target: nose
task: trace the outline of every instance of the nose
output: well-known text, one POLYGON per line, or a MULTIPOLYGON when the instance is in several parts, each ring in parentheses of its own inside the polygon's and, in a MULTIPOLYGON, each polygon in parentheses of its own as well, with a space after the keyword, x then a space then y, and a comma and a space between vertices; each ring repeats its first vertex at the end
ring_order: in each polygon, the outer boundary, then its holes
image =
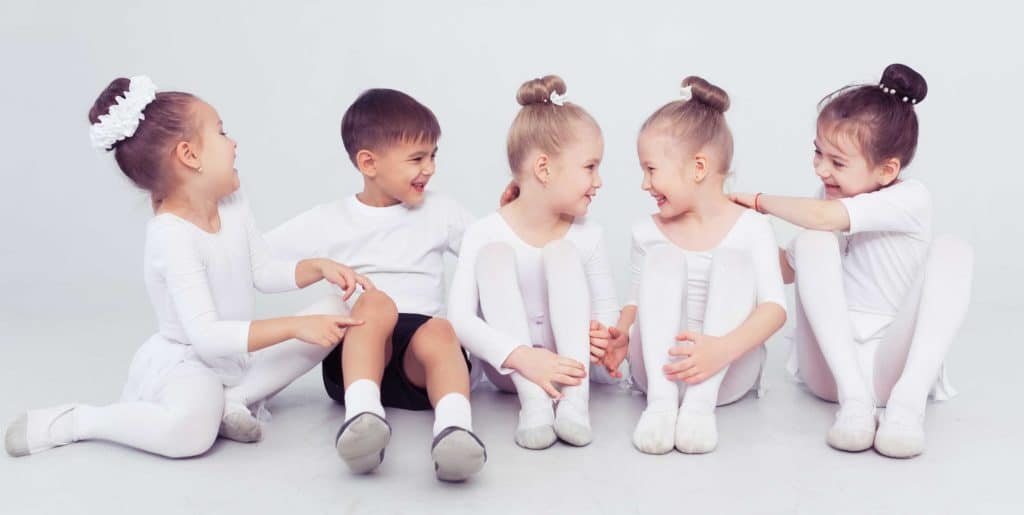
POLYGON ((432 158, 421 172, 424 175, 429 177, 435 173, 436 169, 436 163, 432 158))
POLYGON ((592 186, 595 190, 599 188, 603 185, 603 180, 599 173, 595 173, 593 176, 592 186))
POLYGON ((642 180, 641 188, 643 191, 650 192, 652 188, 651 181, 649 175, 645 173, 642 180))

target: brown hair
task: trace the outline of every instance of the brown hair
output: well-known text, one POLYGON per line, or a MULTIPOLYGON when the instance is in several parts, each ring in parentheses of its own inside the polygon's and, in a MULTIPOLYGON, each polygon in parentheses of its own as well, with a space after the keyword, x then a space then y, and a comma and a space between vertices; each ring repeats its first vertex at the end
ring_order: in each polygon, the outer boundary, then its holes
POLYGON ((733 138, 724 116, 730 105, 729 96, 723 89, 698 76, 688 76, 680 83, 684 87, 690 87, 692 97, 688 100, 678 100, 667 103, 650 116, 643 124, 640 132, 652 126, 664 124, 670 128, 674 136, 691 148, 699 150, 711 145, 721 153, 718 157, 722 160, 722 172, 728 172, 733 154, 733 138))
POLYGON ((914 106, 922 102, 927 94, 927 83, 920 74, 906 65, 892 64, 884 69, 879 85, 862 84, 844 87, 828 95, 819 102, 818 127, 849 135, 858 143, 869 164, 875 166, 890 158, 898 158, 902 167, 908 166, 913 158, 916 150, 919 126, 914 106))
POLYGON ((390 89, 371 89, 362 93, 345 112, 341 124, 341 134, 344 146, 353 164, 356 164, 356 155, 361 150, 381 151, 398 142, 435 142, 440 138, 441 130, 437 119, 431 110, 405 93, 390 89))
MULTIPOLYGON (((195 132, 194 104, 199 99, 190 93, 178 92, 158 92, 153 100, 143 110, 143 118, 132 136, 115 143, 107 150, 112 151, 119 168, 136 186, 149 192, 156 204, 163 199, 172 185, 168 163, 178 142, 190 139, 195 132)), ((89 111, 88 118, 91 124, 99 123, 99 117, 108 114, 110 107, 117 103, 117 98, 125 95, 131 85, 128 78, 116 78, 100 94, 89 111)))
POLYGON ((509 166, 515 176, 519 173, 530 151, 538 149, 552 156, 558 155, 564 143, 573 136, 573 124, 580 121, 585 121, 600 129, 595 120, 581 107, 568 101, 559 106, 551 101, 552 91, 558 95, 564 95, 567 89, 564 81, 556 75, 548 75, 541 78, 531 80, 522 84, 516 93, 516 99, 522 107, 511 124, 507 139, 507 149, 509 166))

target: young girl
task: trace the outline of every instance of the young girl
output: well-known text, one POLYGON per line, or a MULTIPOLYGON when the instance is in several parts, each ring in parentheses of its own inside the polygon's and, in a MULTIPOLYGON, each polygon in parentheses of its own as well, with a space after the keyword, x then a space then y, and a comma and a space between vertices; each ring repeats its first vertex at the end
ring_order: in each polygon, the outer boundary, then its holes
POLYGON ((227 136, 215 109, 189 93, 157 91, 150 79, 141 77, 115 79, 100 95, 89 113, 93 146, 113 151, 119 167, 137 186, 151 193, 156 214, 148 224, 144 258, 145 283, 159 322, 159 331, 145 342, 134 357, 121 402, 102 407, 71 404, 26 412, 6 429, 6 451, 13 456, 23 456, 78 441, 97 439, 115 442, 167 457, 184 457, 202 454, 212 446, 224 417, 227 432, 244 432, 246 428, 232 427, 231 412, 225 410, 224 385, 237 384, 260 353, 249 354, 295 337, 312 345, 333 346, 343 337, 347 327, 361 323, 345 316, 307 316, 251 321, 253 286, 266 293, 299 289, 325 278, 352 293, 358 283, 368 288, 371 284, 334 260, 318 259, 285 262, 273 259, 255 226, 249 206, 239 191, 239 177, 234 167, 236 143, 227 136))
POLYGON ((797 326, 794 341, 797 374, 816 396, 841 404, 826 442, 838 449, 857 452, 872 447, 889 457, 912 457, 924 451, 923 417, 930 391, 939 400, 954 394, 945 380, 943 364, 948 348, 965 317, 969 301, 973 257, 969 246, 951 238, 932 238, 932 208, 929 192, 920 181, 899 177, 914 157, 919 131, 915 108, 925 97, 928 88, 922 76, 907 66, 894 64, 885 69, 879 84, 850 86, 829 95, 821 102, 815 141, 814 169, 824 188, 821 199, 792 198, 758 194, 736 194, 734 201, 807 228, 780 257, 787 283, 796 282, 797 326), (875 406, 887 406, 876 433, 875 406))
POLYGON ((464 346, 484 361, 485 374, 500 390, 518 393, 521 407, 515 441, 526 449, 544 449, 559 439, 579 447, 593 440, 589 418, 589 381, 584 363, 588 362, 591 321, 611 325, 618 310, 613 281, 604 250, 601 228, 583 217, 602 182, 598 172, 603 153, 603 139, 599 126, 584 109, 565 100, 566 83, 554 75, 525 82, 516 95, 522 108, 511 125, 507 143, 509 161, 519 197, 469 227, 464 234, 460 257, 450 290, 449 318, 464 346), (559 401, 555 412, 553 398, 559 401))
MULTIPOLYGON (((762 344, 783 325, 787 315, 773 232, 765 217, 731 203, 722 190, 733 155, 733 140, 723 114, 730 107, 727 92, 699 77, 690 76, 682 81, 683 98, 660 107, 643 125, 638 142, 638 152, 644 175, 642 186, 655 200, 659 211, 633 225, 631 296, 618 324, 619 332, 629 336, 628 354, 635 384, 647 393, 647 405, 633 434, 633 443, 639 451, 658 455, 675 448, 684 453, 707 453, 718 445, 715 406, 734 402, 758 386, 766 354, 762 344), (638 326, 629 329, 639 316, 638 326)), ((622 352, 609 354, 605 364, 614 367, 622 352)), ((626 336, 620 336, 610 347, 621 348, 626 336)))

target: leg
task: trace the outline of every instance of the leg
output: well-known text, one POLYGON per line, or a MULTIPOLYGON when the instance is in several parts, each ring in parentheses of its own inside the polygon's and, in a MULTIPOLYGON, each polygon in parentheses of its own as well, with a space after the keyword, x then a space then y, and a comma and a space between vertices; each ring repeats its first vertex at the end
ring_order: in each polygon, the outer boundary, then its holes
MULTIPOLYGON (((712 336, 722 336, 730 332, 744 322, 756 305, 756 281, 753 268, 747 257, 740 252, 722 249, 716 252, 712 261, 709 277, 709 290, 704 317, 703 333, 712 336)), ((727 366, 713 376, 698 384, 688 386, 685 391, 676 426, 675 447, 684 453, 704 453, 712 451, 717 445, 718 437, 714 412, 722 384, 731 368, 727 366)), ((747 385, 748 392, 753 383, 747 385)))
MULTIPOLYGON (((653 454, 663 454, 672 450, 679 405, 679 389, 677 384, 665 377, 662 368, 669 360, 668 350, 677 343, 675 339, 687 317, 685 312, 687 268, 685 254, 667 244, 650 249, 644 261, 638 300, 638 319, 643 342, 639 347, 646 378, 647 406, 640 418, 633 435, 634 446, 642 452, 653 454)), ((631 369, 637 364, 631 362, 631 369)))
POLYGON ((835 379, 840 407, 834 424, 828 434, 827 441, 832 447, 849 451, 862 451, 871 447, 875 431, 873 390, 868 386, 858 360, 843 288, 842 265, 836 237, 831 233, 807 230, 798 236, 794 246, 796 266, 796 285, 806 317, 822 355, 835 379))
MULTIPOLYGON (((548 289, 550 316, 558 353, 581 363, 589 363, 590 294, 581 258, 573 245, 565 240, 559 240, 544 246, 543 258, 548 289)), ((564 396, 558 404, 554 426, 557 437, 572 445, 583 446, 592 442, 592 433, 589 416, 589 391, 590 379, 588 376, 577 386, 566 386, 561 389, 564 396)))
MULTIPOLYGON (((250 407, 275 395, 318 364, 331 352, 332 348, 327 348, 294 339, 270 347, 255 353, 252 364, 239 384, 225 390, 226 404, 219 435, 236 441, 249 442, 259 441, 261 434, 259 421, 251 414, 250 407)), ((319 314, 336 315, 348 315, 351 311, 347 304, 337 295, 330 295, 297 313, 298 316, 319 314)))
MULTIPOLYGON (((531 339, 519 284, 514 250, 506 244, 493 243, 480 250, 476 268, 481 312, 488 324, 515 337, 519 341, 529 344, 531 339)), ((557 438, 553 428, 554 412, 551 399, 541 387, 517 373, 512 373, 511 377, 521 404, 516 435, 516 443, 527 449, 544 449, 554 444, 557 438)))
POLYGON ((180 458, 201 455, 211 447, 217 436, 217 428, 223 409, 223 387, 218 377, 208 369, 186 368, 170 372, 156 399, 152 401, 123 402, 101 407, 83 405, 74 407, 68 406, 30 412, 9 427, 7 437, 7 451, 13 455, 26 455, 75 441, 94 440, 105 440, 171 458, 180 458))
POLYGON ((472 433, 471 410, 469 399, 470 380, 465 355, 450 323, 446 319, 432 318, 419 328, 413 335, 403 359, 403 371, 413 385, 426 389, 431 403, 435 410, 432 451, 437 478, 447 481, 462 481, 480 471, 486 460, 486 451, 482 442, 472 433))
POLYGON ((391 429, 385 418, 385 414, 380 398, 380 384, 384 368, 390 357, 390 337, 397 320, 397 310, 393 301, 384 293, 378 290, 372 290, 362 294, 353 307, 352 317, 364 321, 364 325, 349 327, 342 343, 341 363, 346 411, 346 418, 336 437, 336 448, 338 453, 354 473, 369 473, 376 469, 383 460, 384 450, 390 439, 391 429))
MULTIPOLYGON (((916 317, 899 317, 894 323, 913 318, 912 334, 909 338, 903 334, 902 342, 909 342, 909 351, 904 350, 904 354, 893 356, 894 349, 905 349, 905 345, 891 344, 887 333, 876 359, 876 370, 896 371, 900 376, 891 390, 874 446, 881 453, 891 457, 913 457, 924 451, 923 419, 928 396, 941 370, 947 352, 966 316, 969 303, 973 262, 973 251, 965 242, 951 237, 941 237, 934 240, 924 267, 923 281, 918 295, 912 295, 910 300, 916 305, 916 317)), ((883 374, 888 378, 895 374, 883 374)), ((895 332, 902 334, 897 326, 895 332)))

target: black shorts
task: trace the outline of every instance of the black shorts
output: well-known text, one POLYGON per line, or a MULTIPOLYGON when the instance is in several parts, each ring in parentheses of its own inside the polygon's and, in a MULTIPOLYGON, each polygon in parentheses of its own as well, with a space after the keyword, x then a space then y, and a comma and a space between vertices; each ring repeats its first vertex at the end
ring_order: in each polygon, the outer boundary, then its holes
MULTIPOLYGON (((383 406, 412 410, 428 410, 432 409, 426 389, 414 385, 405 374, 403 367, 404 358, 412 338, 419 328, 433 317, 425 315, 400 313, 392 334, 392 355, 384 370, 381 383, 381 401, 383 406)), ((325 388, 329 396, 338 403, 344 405, 344 384, 341 366, 341 352, 344 342, 341 343, 322 362, 322 375, 325 388)), ((463 350, 463 355, 466 360, 467 367, 471 367, 470 361, 463 350)))

